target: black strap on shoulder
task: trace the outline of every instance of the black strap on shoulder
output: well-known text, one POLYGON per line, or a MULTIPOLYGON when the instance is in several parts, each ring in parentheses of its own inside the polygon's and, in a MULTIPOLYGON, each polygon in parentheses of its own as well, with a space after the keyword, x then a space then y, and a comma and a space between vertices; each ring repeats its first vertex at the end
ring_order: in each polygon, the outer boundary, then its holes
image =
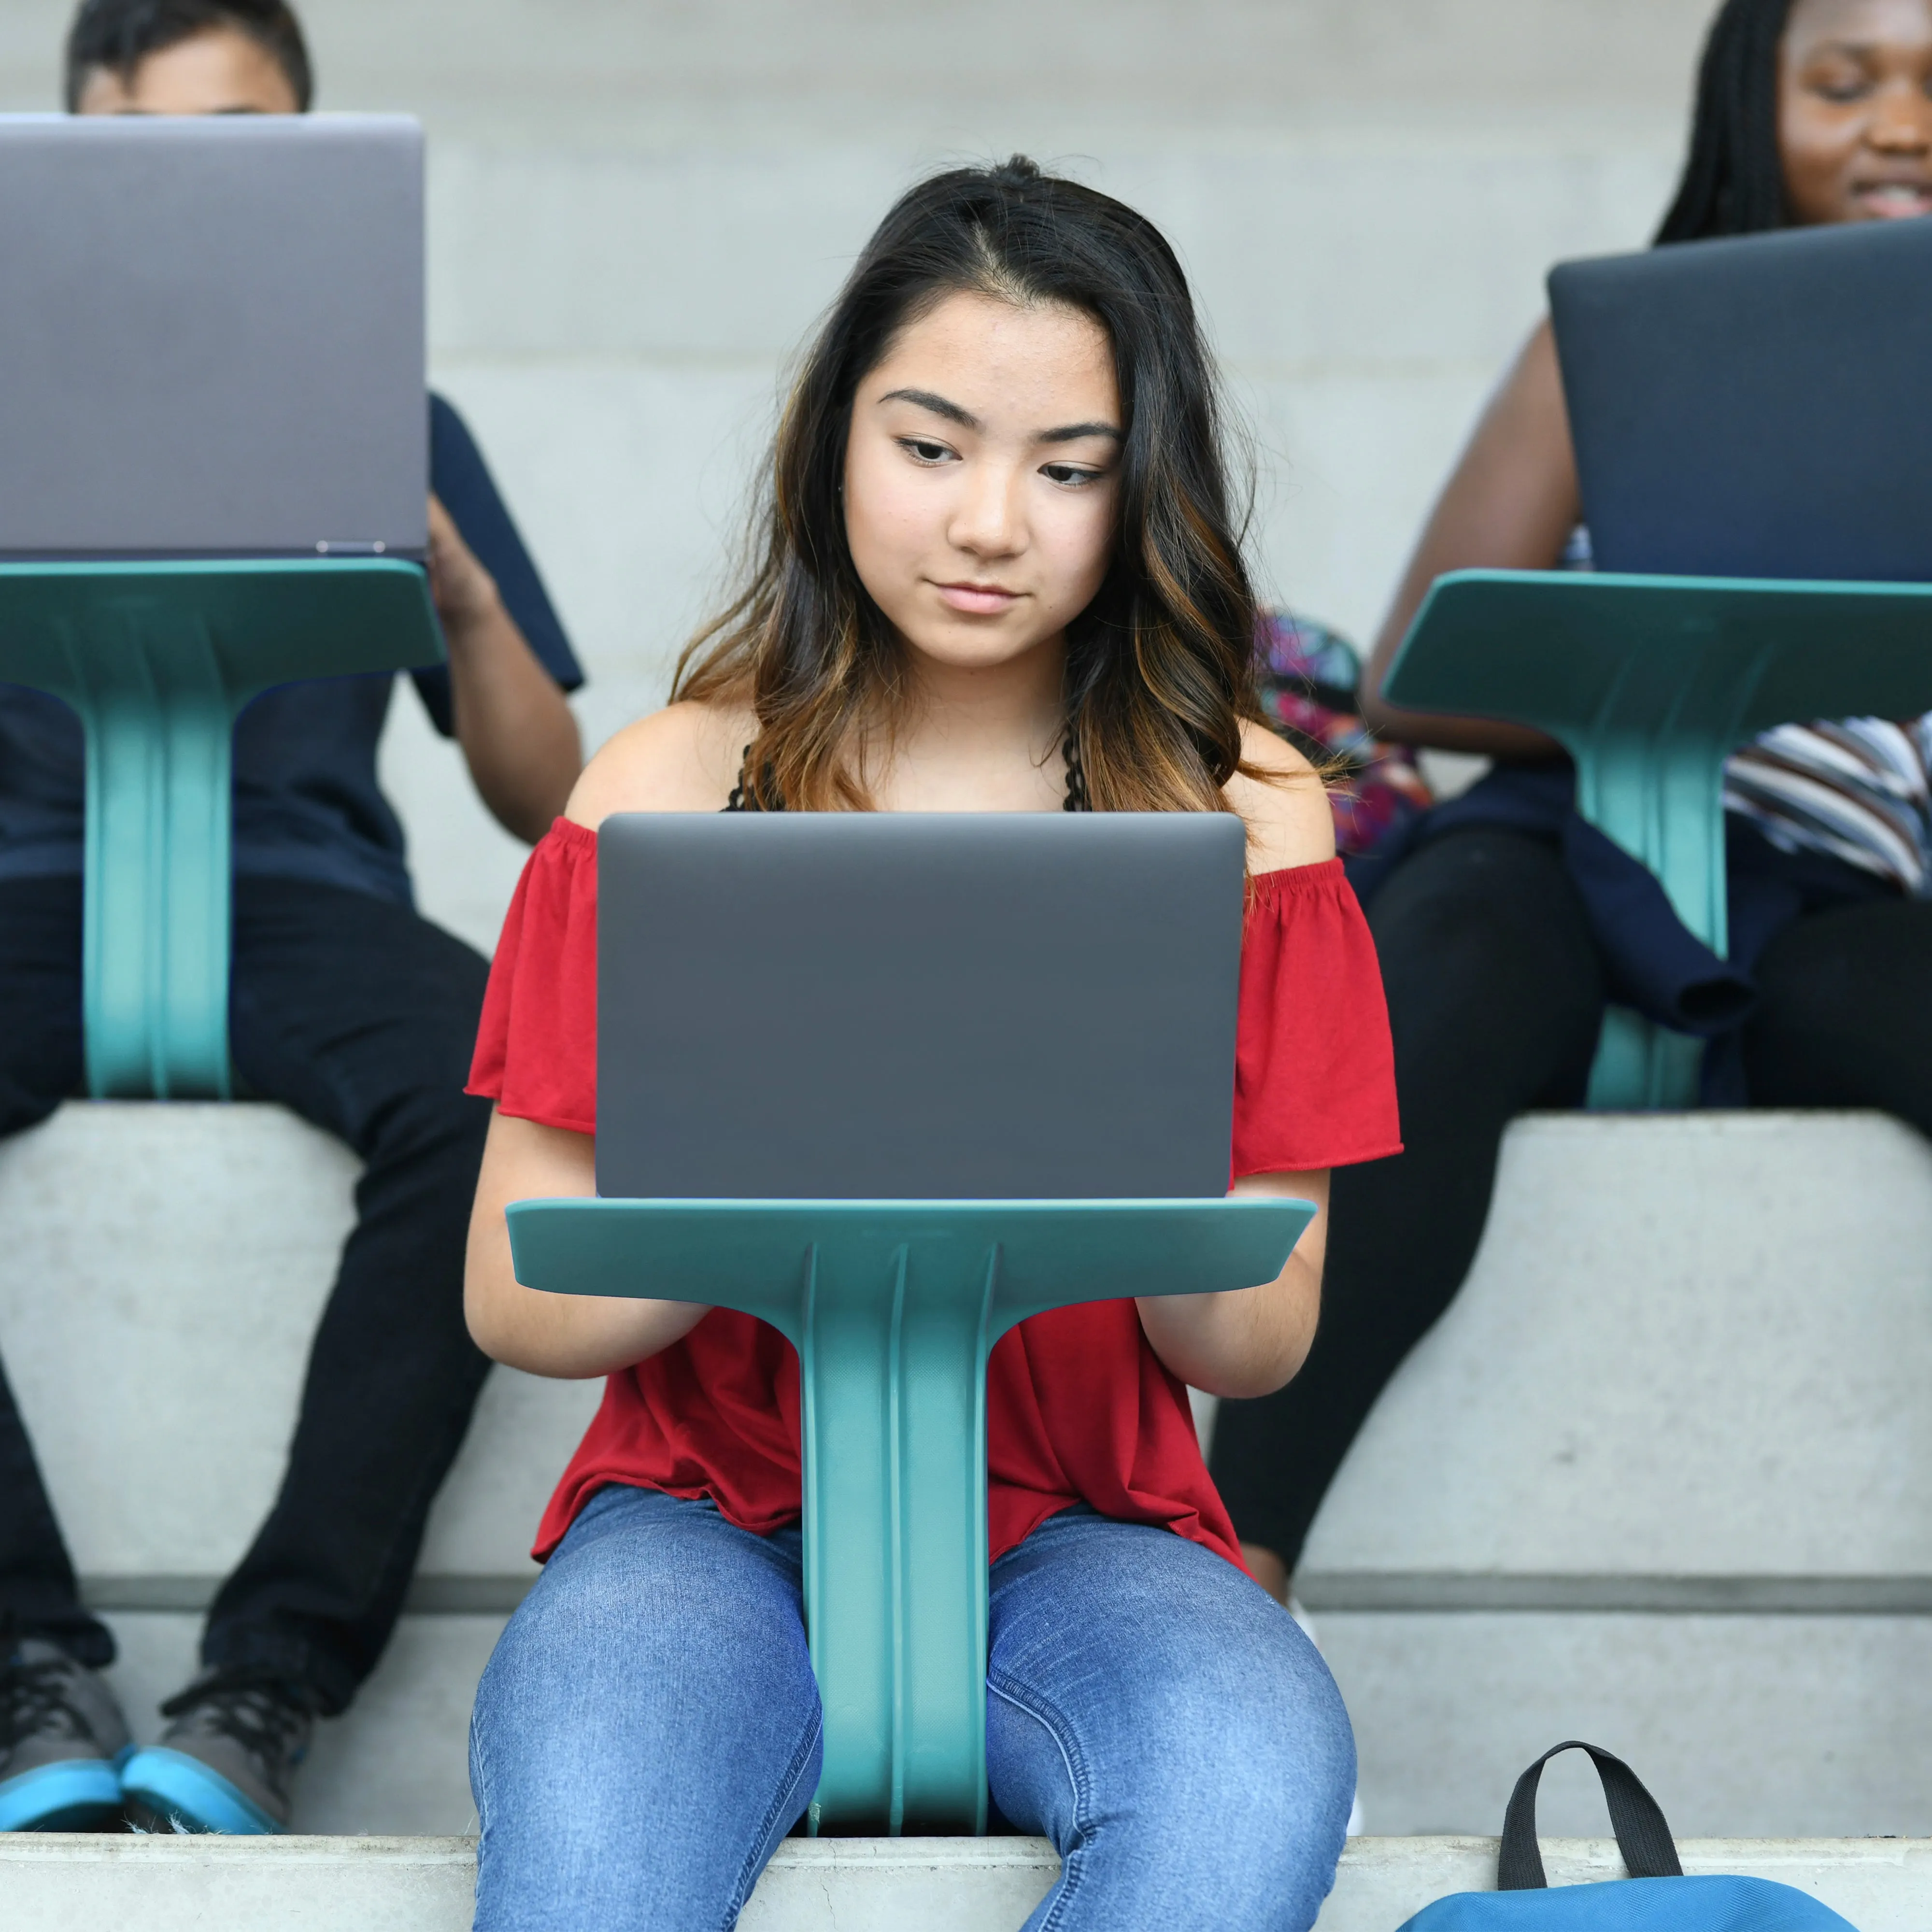
POLYGON ((1682 1876, 1682 1868, 1669 1826, 1654 1799, 1629 1767, 1610 1753, 1581 1741, 1571 1739, 1548 1750, 1522 1774, 1509 1800, 1498 1859, 1498 1889, 1503 1891, 1543 1888, 1548 1884, 1537 1838, 1536 1802, 1542 1770, 1550 1759, 1573 1748, 1587 1752, 1599 1773, 1616 1840, 1628 1873, 1631 1878, 1682 1876))

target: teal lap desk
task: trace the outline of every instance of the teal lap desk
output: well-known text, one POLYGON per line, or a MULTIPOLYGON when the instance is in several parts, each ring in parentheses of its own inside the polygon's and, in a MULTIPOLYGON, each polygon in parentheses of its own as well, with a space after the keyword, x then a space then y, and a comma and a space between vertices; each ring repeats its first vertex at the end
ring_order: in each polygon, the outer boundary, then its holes
POLYGON ((87 746, 82 1018, 88 1089, 94 1097, 227 1097, 232 1091, 228 1038, 233 724, 244 705, 267 688, 300 680, 420 667, 443 655, 422 568, 398 559, 0 563, 0 681, 31 686, 64 701, 80 716, 87 746))
MULTIPOLYGON (((1578 812, 1654 873, 1684 926, 1722 956, 1728 950, 1722 794, 1724 762, 1740 743, 1777 724, 1862 716, 1904 719, 1932 709, 1932 585, 1690 578, 1582 573, 1467 571, 1438 579, 1400 648, 1383 687, 1388 702, 1408 709, 1491 718, 1537 728, 1559 741, 1576 762, 1578 812)), ((1590 1083, 1590 1105, 1600 1108, 1684 1107, 1695 1103, 1703 1043, 1614 1008, 1607 1016, 1590 1083)))
POLYGON ((1082 1300, 1245 1288, 1276 1276, 1314 1210, 1304 1202, 1242 1199, 901 1202, 598 1199, 520 1202, 507 1210, 517 1279, 545 1292, 664 1298, 731 1307, 771 1322, 797 1347, 802 1375, 806 1616, 824 1714, 824 1769, 809 1820, 813 1830, 979 1832, 986 1828, 985 1729, 988 1586, 985 1390, 987 1355, 1000 1335, 1027 1317, 1082 1300))

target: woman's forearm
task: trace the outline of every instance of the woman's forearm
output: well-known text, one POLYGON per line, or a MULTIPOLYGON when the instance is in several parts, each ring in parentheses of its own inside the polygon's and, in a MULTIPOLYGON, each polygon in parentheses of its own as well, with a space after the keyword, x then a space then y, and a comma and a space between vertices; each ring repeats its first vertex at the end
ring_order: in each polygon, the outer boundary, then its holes
POLYGON ((1558 748, 1545 734, 1526 727, 1490 719, 1409 711, 1387 705, 1380 694, 1394 659, 1432 584, 1446 572, 1471 568, 1545 571, 1554 567, 1580 515, 1580 501, 1554 338, 1546 322, 1536 330, 1483 414, 1421 533, 1361 680, 1363 718, 1379 735, 1402 742, 1517 759, 1550 756, 1558 748))
POLYGON ((1214 1396, 1245 1398, 1270 1394, 1293 1378, 1312 1348, 1318 1317, 1328 1190, 1327 1171, 1250 1176, 1235 1184, 1235 1196, 1312 1200, 1318 1209, 1279 1276, 1270 1282, 1245 1289, 1203 1294, 1140 1298, 1137 1304, 1144 1332, 1164 1364, 1184 1382, 1214 1396))
POLYGON ((492 1120, 470 1229, 465 1276, 465 1314, 473 1340, 492 1358, 531 1373, 562 1378, 586 1378, 609 1374, 646 1359, 682 1338, 708 1311, 704 1306, 674 1301, 552 1294, 526 1288, 515 1279, 505 1211, 512 1202, 533 1198, 587 1198, 595 1195, 594 1144, 591 1138, 497 1113, 492 1120))

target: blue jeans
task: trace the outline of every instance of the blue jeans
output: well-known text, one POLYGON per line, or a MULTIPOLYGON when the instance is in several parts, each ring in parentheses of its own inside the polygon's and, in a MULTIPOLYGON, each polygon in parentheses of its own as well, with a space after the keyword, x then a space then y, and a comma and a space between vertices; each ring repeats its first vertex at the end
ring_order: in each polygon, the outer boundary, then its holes
MULTIPOLYGON (((770 1856, 808 1804, 820 1769, 820 1708, 802 1624, 799 1532, 760 1537, 733 1526, 710 1504, 614 1486, 586 1506, 506 1630, 480 1682, 471 1736, 471 1782, 482 1820, 476 1932, 712 1932, 732 1925, 770 1856)), ((1082 1508, 1053 1517, 992 1569, 987 1753, 992 1798, 1012 1827, 1050 1838, 1064 1862, 1061 1879, 1028 1922, 1028 1932, 1169 1932, 1191 1925, 1241 1932, 1306 1932, 1332 1884, 1354 1786, 1354 1742, 1340 1695, 1320 1657, 1282 1607, 1222 1558, 1165 1530, 1110 1521, 1082 1508)))

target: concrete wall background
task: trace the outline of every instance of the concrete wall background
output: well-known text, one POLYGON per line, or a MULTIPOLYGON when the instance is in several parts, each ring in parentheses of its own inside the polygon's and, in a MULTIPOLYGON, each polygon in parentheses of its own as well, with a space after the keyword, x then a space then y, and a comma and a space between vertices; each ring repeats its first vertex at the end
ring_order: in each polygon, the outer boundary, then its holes
MULTIPOLYGON (((432 373, 478 429, 592 676, 580 709, 591 744, 661 698, 677 646, 714 596, 750 468, 770 423, 779 372, 891 196, 911 178, 946 161, 1022 148, 1136 202, 1161 224, 1186 261, 1261 458, 1256 553, 1270 592, 1360 637, 1372 631, 1419 518, 1498 365, 1538 313, 1542 273, 1561 256, 1638 245, 1660 213, 1679 155, 1690 75, 1709 0, 306 0, 323 106, 416 111, 430 127, 432 373)), ((386 744, 386 772, 410 826, 424 907, 478 944, 490 945, 520 856, 471 798, 458 763, 405 698, 386 744)), ((68 0, 0 0, 0 107, 53 105, 68 0)))

